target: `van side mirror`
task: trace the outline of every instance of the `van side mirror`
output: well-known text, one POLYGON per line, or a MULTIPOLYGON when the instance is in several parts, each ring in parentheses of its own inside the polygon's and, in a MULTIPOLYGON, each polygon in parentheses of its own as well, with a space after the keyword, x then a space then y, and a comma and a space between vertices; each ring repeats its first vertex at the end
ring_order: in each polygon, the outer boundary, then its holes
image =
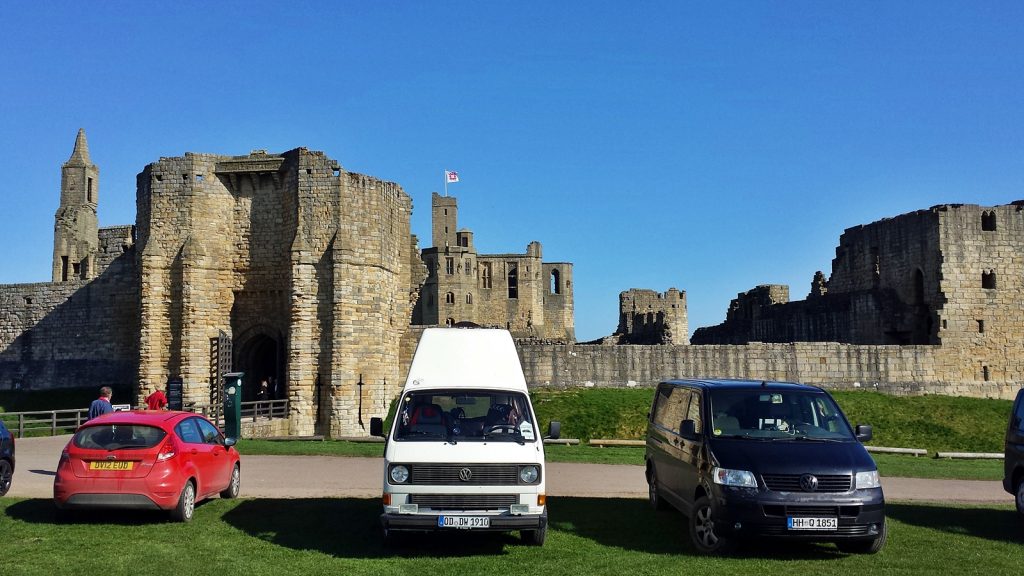
POLYGON ((378 417, 372 417, 370 421, 370 436, 384 437, 383 426, 383 420, 378 417))
POLYGON ((679 435, 687 439, 696 439, 697 437, 696 429, 694 420, 689 419, 685 419, 680 424, 679 431, 679 435))
POLYGON ((545 439, 560 439, 560 421, 550 421, 549 426, 548 433, 545 439))
POLYGON ((871 440, 873 436, 873 431, 872 426, 868 425, 857 425, 855 429, 856 437, 858 441, 862 442, 866 442, 871 440))

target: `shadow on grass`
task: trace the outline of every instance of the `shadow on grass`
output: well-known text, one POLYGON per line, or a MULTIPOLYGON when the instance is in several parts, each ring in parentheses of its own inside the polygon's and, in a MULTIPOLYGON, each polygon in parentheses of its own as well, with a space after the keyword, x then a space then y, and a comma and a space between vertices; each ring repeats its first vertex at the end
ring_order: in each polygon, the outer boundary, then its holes
POLYGON ((967 535, 992 541, 1024 544, 1024 524, 1013 508, 973 507, 913 504, 905 503, 886 503, 886 512, 888 517, 906 524, 940 531, 957 535, 967 535))
MULTIPOLYGON (((108 509, 84 510, 58 510, 51 499, 40 499, 36 498, 18 502, 7 507, 6 512, 10 518, 34 524, 108 524, 128 526, 137 526, 172 522, 167 511, 155 510, 130 510, 108 509)), ((196 504, 197 511, 213 500, 205 500, 196 504)))

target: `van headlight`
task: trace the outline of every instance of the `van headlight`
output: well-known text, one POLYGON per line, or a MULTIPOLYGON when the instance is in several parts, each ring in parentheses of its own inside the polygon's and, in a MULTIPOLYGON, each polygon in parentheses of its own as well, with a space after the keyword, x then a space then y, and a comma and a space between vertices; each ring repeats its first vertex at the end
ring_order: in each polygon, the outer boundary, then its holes
POLYGON ((406 483, 409 479, 409 469, 403 465, 394 465, 390 467, 389 475, 392 483, 399 484, 406 483))
POLYGON ((537 482, 540 476, 538 467, 533 465, 529 465, 520 467, 519 474, 520 481, 525 484, 533 484, 537 482))
POLYGON ((880 488, 880 479, 877 470, 873 471, 861 472, 856 472, 855 485, 855 489, 880 488))
POLYGON ((711 470, 713 480, 716 484, 751 488, 757 488, 757 482, 752 472, 748 471, 727 469, 715 467, 711 470))

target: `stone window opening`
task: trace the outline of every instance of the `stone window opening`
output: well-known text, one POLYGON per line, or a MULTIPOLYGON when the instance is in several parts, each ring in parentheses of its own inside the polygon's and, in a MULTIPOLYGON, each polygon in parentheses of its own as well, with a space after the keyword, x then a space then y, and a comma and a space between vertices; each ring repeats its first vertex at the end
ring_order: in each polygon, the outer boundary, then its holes
POLYGON ((987 366, 982 366, 983 380, 985 381, 989 381, 990 379, 990 374, 989 367, 987 366))
POLYGON ((492 266, 490 262, 486 262, 482 264, 481 273, 481 284, 482 288, 488 289, 492 288, 492 266))
POLYGON ((89 177, 87 180, 87 203, 95 203, 94 194, 93 182, 93 178, 89 177))
POLYGON ((982 289, 997 289, 996 275, 994 270, 989 270, 987 271, 983 271, 982 276, 982 289))
POLYGON ((156 173, 155 178, 158 182, 162 182, 163 181, 163 177, 161 174, 157 174, 156 173))
POLYGON ((472 305, 473 303, 473 297, 471 293, 467 293, 466 296, 466 304, 468 305, 472 305))
POLYGON ((189 179, 188 174, 182 174, 182 179, 187 182, 189 179))
POLYGON ((340 173, 340 169, 335 168, 334 170, 333 168, 333 176, 336 177, 340 177, 341 171, 340 173))
POLYGON ((516 265, 511 262, 508 266, 507 280, 508 282, 508 299, 517 299, 518 295, 518 275, 516 265))
POLYGON ((68 281, 68 267, 69 261, 67 256, 61 256, 61 281, 68 281))
POLYGON ((202 174, 196 174, 195 177, 195 181, 198 182, 203 182, 204 180, 204 175, 202 174))
POLYGON ((455 296, 453 292, 447 292, 446 295, 445 299, 447 304, 454 304, 455 302, 455 296))
POLYGON ((27 296, 24 298, 26 306, 27 305, 32 305, 33 303, 33 299, 30 297, 27 296))
POLYGON ((560 273, 558 269, 554 269, 551 271, 550 284, 550 293, 555 295, 561 294, 561 288, 560 273))
POLYGON ((445 323, 447 327, 453 327, 455 323, 454 318, 448 317, 450 318, 447 318, 445 323))
POLYGON ((454 258, 450 257, 446 257, 446 274, 451 275, 455 274, 455 269, 454 258))
POLYGON ((981 218, 982 230, 985 231, 997 231, 997 226, 996 215, 994 211, 984 211, 981 218))
POLYGON ((978 333, 981 334, 985 332, 985 323, 983 319, 978 319, 977 321, 978 329, 978 333))
POLYGON ((913 283, 914 295, 914 304, 919 305, 924 304, 924 283, 923 272, 918 267, 914 273, 913 283))
POLYGON ((472 273, 472 261, 468 258, 465 262, 464 270, 466 275, 471 275, 472 273))

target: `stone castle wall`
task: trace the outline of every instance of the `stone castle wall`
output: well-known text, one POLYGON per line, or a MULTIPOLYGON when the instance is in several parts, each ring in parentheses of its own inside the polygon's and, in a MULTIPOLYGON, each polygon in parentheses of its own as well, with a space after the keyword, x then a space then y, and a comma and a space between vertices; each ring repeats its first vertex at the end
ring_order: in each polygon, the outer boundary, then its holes
POLYGON ((662 294, 648 289, 632 289, 619 293, 619 322, 616 334, 621 344, 689 344, 689 338, 685 292, 672 288, 662 294))
POLYGON ((743 378, 794 381, 834 388, 866 388, 896 394, 935 394, 1012 399, 1020 387, 1019 382, 1002 382, 950 379, 943 350, 936 346, 864 346, 833 343, 797 343, 793 344, 752 344, 741 346, 625 346, 603 345, 539 345, 519 344, 518 348, 528 384, 532 387, 594 387, 652 386, 663 379, 696 377, 713 378, 743 378))

